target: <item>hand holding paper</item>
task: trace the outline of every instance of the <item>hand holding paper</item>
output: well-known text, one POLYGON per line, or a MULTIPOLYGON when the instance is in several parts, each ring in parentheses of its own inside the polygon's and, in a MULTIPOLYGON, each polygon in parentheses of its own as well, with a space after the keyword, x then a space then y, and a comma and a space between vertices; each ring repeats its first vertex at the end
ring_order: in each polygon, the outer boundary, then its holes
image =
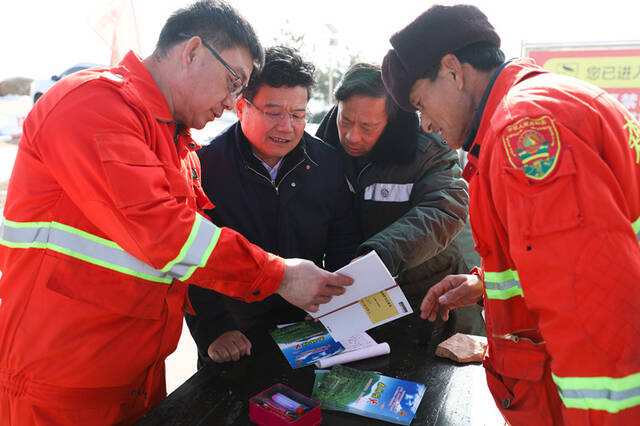
POLYGON ((400 288, 394 280, 376 253, 373 251, 335 272, 350 277, 354 280, 354 284, 346 288, 344 294, 335 296, 327 303, 319 306, 318 311, 309 311, 312 317, 320 320, 331 334, 335 340, 342 340, 359 333, 411 313, 412 309, 400 288))
POLYGON ((329 302, 333 296, 344 294, 344 286, 350 285, 353 280, 349 277, 323 270, 317 267, 313 262, 307 260, 294 258, 292 259, 285 259, 285 273, 281 284, 276 292, 291 304, 311 312, 317 311, 320 304, 329 302))

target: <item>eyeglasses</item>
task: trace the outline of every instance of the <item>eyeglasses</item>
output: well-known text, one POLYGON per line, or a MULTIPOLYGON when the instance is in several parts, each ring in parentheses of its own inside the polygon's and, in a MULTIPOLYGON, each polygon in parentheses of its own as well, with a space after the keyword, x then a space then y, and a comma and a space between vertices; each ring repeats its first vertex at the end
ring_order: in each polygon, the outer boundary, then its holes
MULTIPOLYGON (((245 87, 243 84, 242 79, 221 56, 214 48, 207 43, 200 37, 201 42, 232 75, 233 79, 230 83, 228 88, 229 92, 232 97, 237 98, 245 87)), ((182 32, 177 35, 184 38, 191 38, 196 36, 189 33, 184 33, 182 32)))
POLYGON ((273 124, 280 122, 282 120, 288 115, 293 123, 298 124, 305 123, 307 114, 307 111, 298 111, 291 113, 284 111, 279 112, 265 111, 257 106, 247 98, 244 98, 247 103, 258 111, 263 114, 263 115, 267 121, 273 124))

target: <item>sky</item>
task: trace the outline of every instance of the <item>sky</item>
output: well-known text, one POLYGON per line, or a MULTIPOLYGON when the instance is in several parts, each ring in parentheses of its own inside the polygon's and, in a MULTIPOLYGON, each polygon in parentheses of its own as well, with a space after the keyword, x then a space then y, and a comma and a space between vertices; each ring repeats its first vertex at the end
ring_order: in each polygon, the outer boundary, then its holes
MULTIPOLYGON (((331 61, 338 64, 347 51, 358 54, 362 60, 380 63, 389 46, 388 40, 391 35, 402 28, 433 3, 426 1, 397 0, 387 3, 370 0, 269 0, 229 0, 254 27, 263 44, 267 46, 286 29, 294 34, 305 34, 307 58, 317 63, 331 61), (337 47, 328 48, 330 38, 337 38, 337 47)), ((0 81, 9 77, 45 78, 58 73, 78 62, 109 64, 110 49, 89 26, 90 17, 97 15, 107 0, 2 0, 0 23, 0 81)), ((572 43, 614 41, 640 41, 640 2, 635 0, 586 1, 566 0, 511 1, 487 0, 469 0, 485 12, 502 38, 502 45, 507 57, 520 56, 522 43, 572 43)), ((166 18, 175 10, 192 2, 185 0, 133 0, 143 57, 151 53, 166 18)), ((461 1, 440 1, 439 4, 455 4, 461 1)))

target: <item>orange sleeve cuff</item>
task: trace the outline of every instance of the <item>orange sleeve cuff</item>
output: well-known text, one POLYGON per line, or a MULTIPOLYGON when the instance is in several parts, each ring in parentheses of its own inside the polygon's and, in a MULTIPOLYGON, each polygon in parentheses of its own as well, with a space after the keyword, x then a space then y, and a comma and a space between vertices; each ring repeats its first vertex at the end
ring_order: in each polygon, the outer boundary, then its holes
POLYGON ((267 252, 267 258, 261 270, 261 274, 256 279, 248 292, 243 299, 246 302, 250 302, 259 301, 273 294, 279 287, 284 277, 285 267, 284 259, 273 254, 267 252))

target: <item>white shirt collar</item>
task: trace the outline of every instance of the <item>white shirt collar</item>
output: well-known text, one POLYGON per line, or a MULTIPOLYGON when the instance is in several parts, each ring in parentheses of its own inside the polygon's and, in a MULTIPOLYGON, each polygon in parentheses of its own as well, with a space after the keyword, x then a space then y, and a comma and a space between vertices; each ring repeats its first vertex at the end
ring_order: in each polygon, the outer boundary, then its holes
POLYGON ((278 171, 284 157, 283 157, 272 167, 271 167, 261 159, 254 153, 252 154, 261 162, 268 172, 270 176, 272 181, 275 181, 278 171))

